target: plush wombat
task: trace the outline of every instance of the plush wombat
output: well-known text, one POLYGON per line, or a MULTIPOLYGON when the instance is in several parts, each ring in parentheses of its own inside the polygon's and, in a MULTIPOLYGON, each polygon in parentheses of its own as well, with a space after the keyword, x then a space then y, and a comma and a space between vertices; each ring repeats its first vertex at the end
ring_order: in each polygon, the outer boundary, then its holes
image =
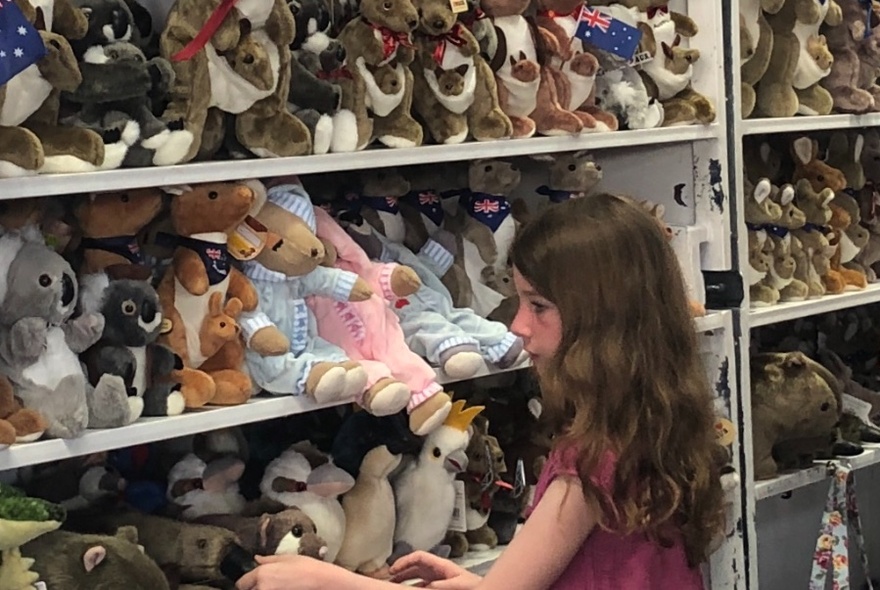
POLYGON ((299 508, 292 507, 273 514, 265 514, 255 517, 232 515, 209 515, 198 518, 195 522, 225 528, 235 533, 247 551, 259 555, 287 554, 307 556, 322 560, 327 552, 327 547, 323 539, 319 536, 314 522, 299 508))

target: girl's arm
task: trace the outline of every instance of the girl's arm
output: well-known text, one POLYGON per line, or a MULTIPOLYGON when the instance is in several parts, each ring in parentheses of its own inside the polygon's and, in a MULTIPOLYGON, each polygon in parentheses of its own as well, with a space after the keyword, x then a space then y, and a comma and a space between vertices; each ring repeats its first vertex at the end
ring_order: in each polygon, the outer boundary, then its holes
MULTIPOLYGON (((483 580, 453 566, 445 575, 451 577, 431 583, 427 587, 453 590, 546 590, 559 578, 597 523, 596 515, 591 514, 584 499, 580 483, 575 477, 560 477, 553 481, 526 523, 483 580)), ((241 579, 235 587, 239 590, 375 590, 399 590, 399 585, 358 575, 336 566, 302 556, 272 556, 257 559, 262 565, 241 579)), ((429 564, 411 563, 404 557, 391 568, 396 575, 403 570, 429 569, 429 564)))
POLYGON ((584 498, 580 481, 573 477, 559 477, 552 482, 521 530, 478 586, 478 590, 546 590, 559 578, 597 524, 597 515, 591 513, 584 498))

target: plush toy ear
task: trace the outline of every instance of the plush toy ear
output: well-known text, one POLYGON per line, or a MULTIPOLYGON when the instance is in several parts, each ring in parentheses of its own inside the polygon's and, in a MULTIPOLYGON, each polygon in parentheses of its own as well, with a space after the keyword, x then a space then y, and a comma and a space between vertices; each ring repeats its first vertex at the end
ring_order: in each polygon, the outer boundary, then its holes
POLYGON ((313 470, 309 475, 307 483, 309 491, 323 497, 333 498, 349 491, 354 486, 355 482, 352 476, 340 468, 328 463, 313 470))
POLYGON ((132 526, 123 526, 118 528, 115 536, 120 539, 124 540, 136 545, 138 544, 138 532, 136 527, 132 526))
POLYGON ((97 566, 101 564, 106 557, 106 548, 100 545, 95 545, 86 550, 83 556, 83 563, 85 571, 88 573, 92 572, 97 566))
POLYGON ((267 190, 265 185, 260 181, 256 179, 250 179, 241 182, 253 190, 255 197, 254 203, 250 209, 249 214, 252 217, 257 215, 261 211, 267 200, 267 190))
POLYGON ((780 202, 784 207, 792 203, 795 196, 795 190, 793 186, 789 184, 782 186, 780 193, 780 202))
POLYGON ((161 190, 170 195, 178 196, 193 190, 191 186, 187 185, 175 185, 169 186, 161 187, 161 190))
POLYGON ((863 151, 865 143, 865 138, 863 134, 856 134, 854 141, 854 153, 853 157, 856 162, 860 161, 863 151))
POLYGON ((209 312, 212 318, 221 315, 223 312, 223 306, 222 301, 223 297, 222 293, 215 292, 210 295, 209 301, 209 312))
POLYGON ((260 517, 259 526, 260 550, 264 552, 268 545, 269 530, 271 523, 271 516, 268 514, 264 514, 260 517))
POLYGON ((668 59, 672 60, 674 57, 673 50, 667 43, 663 42, 661 44, 662 50, 664 54, 668 59))
POLYGON ((753 197, 758 204, 761 204, 769 198, 772 192, 772 185, 769 179, 763 177, 757 184, 753 192, 753 197))
POLYGON ((790 248, 791 244, 791 233, 787 233, 782 239, 782 242, 786 248, 790 248))
POLYGON ((813 141, 808 137, 802 137, 795 140, 792 145, 794 155, 801 164, 805 165, 813 160, 813 141))
POLYGON ((673 43, 673 47, 677 47, 681 45, 682 39, 681 35, 677 34, 676 35, 673 43))
POLYGON ((456 71, 459 75, 464 76, 467 72, 469 68, 469 64, 462 64, 456 68, 456 71))
POLYGON ((224 310, 226 314, 233 318, 237 318, 243 309, 243 304, 239 298, 233 297, 228 300, 224 310))

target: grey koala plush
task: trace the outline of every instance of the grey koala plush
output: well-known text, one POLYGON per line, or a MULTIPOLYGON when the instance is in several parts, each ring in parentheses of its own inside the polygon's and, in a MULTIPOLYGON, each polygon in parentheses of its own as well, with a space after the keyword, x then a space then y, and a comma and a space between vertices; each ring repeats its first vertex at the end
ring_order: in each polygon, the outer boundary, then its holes
POLYGON ((100 314, 86 313, 72 319, 77 303, 78 285, 71 267, 61 256, 45 245, 38 229, 29 226, 20 232, 9 232, 0 237, 0 371, 8 376, 24 406, 37 410, 46 418, 49 426, 46 433, 49 437, 72 438, 81 435, 87 426, 102 428, 125 425, 133 419, 121 379, 112 375, 103 377, 94 389, 87 383, 83 369, 77 356, 97 341, 104 327, 104 319, 100 314))
POLYGON ((101 312, 106 320, 101 338, 85 355, 90 380, 95 383, 104 375, 116 375, 122 378, 129 396, 143 400, 143 416, 164 416, 181 414, 185 407, 185 400, 180 391, 180 385, 167 379, 174 369, 183 369, 182 359, 169 348, 156 342, 160 334, 163 317, 158 296, 154 288, 148 282, 124 279, 110 282, 103 294, 101 312))
POLYGON ((99 131, 110 126, 118 127, 120 119, 134 121, 139 129, 139 141, 130 148, 123 163, 127 167, 152 165, 154 152, 169 141, 175 141, 170 131, 179 127, 180 123, 167 124, 154 115, 152 107, 156 97, 166 96, 174 80, 174 72, 167 60, 160 57, 147 60, 143 52, 133 43, 122 41, 112 43, 92 46, 85 50, 79 65, 82 75, 82 82, 74 92, 64 93, 64 100, 78 108, 78 113, 65 119, 65 123, 88 127, 99 131))
POLYGON ((118 42, 130 42, 141 48, 142 39, 141 32, 145 25, 136 21, 132 8, 139 9, 138 13, 142 22, 144 9, 133 1, 113 0, 74 0, 73 4, 85 13, 89 22, 89 27, 86 34, 83 38, 71 41, 71 46, 78 60, 82 60, 86 51, 92 47, 105 45, 118 42))

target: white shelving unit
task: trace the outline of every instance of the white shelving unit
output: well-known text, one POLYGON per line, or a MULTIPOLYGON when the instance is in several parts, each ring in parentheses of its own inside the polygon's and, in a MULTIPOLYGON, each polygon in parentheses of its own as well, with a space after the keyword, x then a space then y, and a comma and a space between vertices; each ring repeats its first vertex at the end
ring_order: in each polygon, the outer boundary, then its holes
MULTIPOLYGON (((741 395, 739 428, 742 435, 742 451, 746 457, 744 505, 748 562, 748 588, 757 590, 760 586, 758 544, 755 521, 757 502, 785 494, 829 478, 834 463, 846 464, 855 469, 864 469, 880 463, 880 446, 864 445, 865 451, 858 456, 832 461, 817 461, 814 467, 755 482, 751 463, 752 449, 749 362, 748 352, 751 329, 858 306, 880 302, 880 284, 874 284, 865 289, 803 301, 750 309, 747 288, 742 312, 738 315, 740 323, 740 359, 738 379, 741 395)), ((741 0, 725 2, 726 41, 731 61, 727 69, 729 126, 731 153, 730 166, 738 172, 731 180, 737 214, 735 228, 738 266, 743 276, 748 263, 748 247, 745 223, 741 216, 744 209, 744 198, 741 174, 744 169, 743 154, 743 139, 749 136, 781 134, 803 134, 880 126, 880 113, 860 115, 837 114, 826 116, 800 116, 789 118, 741 119, 740 72, 739 58, 740 52, 739 16, 741 0)), ((791 587, 806 586, 807 579, 791 581, 791 587)), ((817 505, 815 510, 817 528, 822 506, 817 505)), ((769 567, 781 567, 776 558, 769 567)))
MULTIPOLYGON (((700 24, 700 35, 684 42, 701 51, 701 58, 695 65, 694 89, 713 99, 718 109, 718 120, 710 125, 583 135, 576 137, 551 137, 423 147, 408 149, 371 149, 363 152, 304 157, 195 163, 163 168, 127 169, 92 173, 0 179, 0 200, 73 194, 298 174, 303 175, 430 163, 441 167, 482 158, 509 158, 590 149, 601 162, 605 174, 601 189, 629 194, 665 205, 666 219, 693 248, 679 255, 693 282, 702 281, 700 270, 730 270, 736 262, 735 243, 731 240, 735 221, 728 174, 729 113, 725 106, 727 89, 725 52, 736 55, 717 41, 726 38, 724 20, 725 3, 702 0, 670 0, 670 9, 688 14, 700 24)), ((49 461, 312 411, 320 408, 303 397, 259 397, 242 406, 200 410, 172 418, 143 419, 125 428, 87 432, 83 437, 71 441, 47 440, 0 450, 0 472, 49 461)), ((742 409, 736 376, 739 314, 723 310, 695 320, 695 329, 700 333, 706 368, 717 393, 717 411, 735 421, 748 408, 742 409)), ((748 475, 747 449, 740 449, 747 436, 735 442, 734 466, 743 476, 743 487, 735 491, 728 539, 712 558, 705 571, 712 590, 746 589, 746 543, 749 515, 741 509, 753 496, 748 475)), ((499 555, 501 549, 465 557, 470 567, 481 567, 499 555)), ((163 14, 169 0, 141 0, 154 15, 163 14)), ((701 285, 690 284, 695 297, 703 298, 701 285)), ((439 382, 452 384, 453 380, 438 371, 439 382)), ((529 366, 525 360, 507 370, 517 370, 529 366)), ((534 169, 524 176, 531 178, 544 173, 534 169)), ((533 192, 534 185, 523 185, 522 192, 533 192)), ((476 377, 498 373, 488 369, 476 377)))

